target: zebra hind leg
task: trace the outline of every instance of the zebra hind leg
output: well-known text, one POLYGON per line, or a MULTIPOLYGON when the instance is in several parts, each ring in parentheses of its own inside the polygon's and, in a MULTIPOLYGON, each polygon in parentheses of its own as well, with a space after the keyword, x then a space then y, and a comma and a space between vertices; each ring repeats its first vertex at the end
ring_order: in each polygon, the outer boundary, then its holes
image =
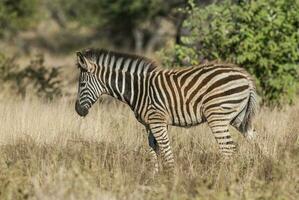
POLYGON ((236 149, 236 147, 235 143, 232 138, 228 128, 229 126, 229 121, 215 120, 208 120, 208 123, 217 142, 219 146, 220 151, 224 156, 226 158, 231 156, 235 153, 236 149))

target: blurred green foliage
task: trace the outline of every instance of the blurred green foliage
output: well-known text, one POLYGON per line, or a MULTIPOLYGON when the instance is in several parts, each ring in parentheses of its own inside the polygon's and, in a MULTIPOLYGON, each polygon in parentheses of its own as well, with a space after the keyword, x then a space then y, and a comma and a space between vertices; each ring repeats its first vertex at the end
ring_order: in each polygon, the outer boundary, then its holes
MULTIPOLYGON (((155 0, 119 0, 115 1, 107 0, 11 0, 0 0, 0 38, 6 37, 11 38, 18 32, 36 27, 42 20, 48 17, 57 22, 63 33, 61 37, 57 37, 52 40, 46 37, 37 43, 48 50, 52 47, 52 52, 61 53, 65 46, 71 44, 71 51, 91 43, 96 38, 106 45, 118 48, 133 49, 137 52, 144 53, 151 53, 156 49, 164 46, 165 39, 162 34, 171 34, 175 42, 165 47, 160 53, 164 65, 170 67, 176 65, 196 65, 205 60, 219 60, 235 63, 245 68, 256 78, 258 91, 263 98, 265 104, 272 105, 282 105, 286 103, 292 103, 298 87, 299 59, 299 0, 205 0, 199 1, 175 0, 171 1, 155 0), (71 37, 77 35, 78 25, 90 33, 87 38, 71 37), (163 20, 170 22, 175 30, 166 30, 163 20)), ((0 68, 11 72, 16 68, 19 74, 14 77, 20 91, 26 91, 20 85, 35 83, 37 90, 45 90, 56 87, 56 83, 51 84, 49 80, 54 80, 59 74, 58 70, 50 71, 43 66, 43 59, 40 60, 40 64, 35 63, 33 67, 28 66, 21 72, 18 66, 14 65, 14 60, 5 59, 0 57, 0 68), (8 69, 3 66, 10 66, 8 69)), ((26 49, 31 45, 25 42, 26 49)), ((4 74, 0 74, 3 80, 4 74)))
POLYGON ((130 49, 139 42, 136 39, 136 32, 142 33, 142 45, 146 45, 153 35, 157 33, 156 29, 161 17, 166 17, 171 15, 173 10, 185 2, 185 0, 175 0, 171 1, 157 0, 116 0, 118 1, 104 0, 99 1, 93 0, 85 0, 83 4, 81 0, 55 0, 57 7, 63 10, 63 15, 68 21, 72 21, 80 24, 85 27, 94 28, 101 38, 106 38, 113 44, 117 46, 129 46, 130 49))
POLYGON ((12 34, 25 29, 34 27, 37 23, 39 19, 39 9, 40 1, 38 0, 0 0, 0 37, 2 37, 8 34, 12 34))
POLYGON ((33 59, 31 60, 30 64, 22 68, 19 67, 15 62, 15 58, 8 58, 1 54, 0 55, 0 85, 2 93, 5 91, 12 92, 23 97, 33 94, 39 97, 47 99, 52 99, 62 94, 61 90, 62 86, 59 68, 55 67, 53 68, 49 68, 44 65, 44 59, 42 55, 38 55, 33 59))
POLYGON ((189 7, 181 11, 188 13, 188 17, 184 22, 183 26, 187 33, 181 38, 182 43, 172 45, 162 51, 164 65, 186 65, 197 64, 204 60, 219 60, 236 63, 245 68, 256 77, 259 94, 261 94, 264 103, 270 105, 280 105, 293 102, 298 87, 299 49, 299 1, 280 0, 234 1, 229 0, 216 4, 212 4, 205 7, 199 7, 191 1, 189 1, 189 7))
POLYGON ((132 1, 128 0, 120 0, 116 1, 104 0, 99 1, 89 0, 84 1, 84 5, 80 0, 59 0, 62 6, 65 10, 68 17, 72 20, 80 21, 84 25, 98 27, 102 26, 106 26, 123 31, 130 29, 139 22, 143 22, 147 18, 155 17, 158 13, 163 11, 163 8, 165 4, 163 0, 136 0, 132 1))

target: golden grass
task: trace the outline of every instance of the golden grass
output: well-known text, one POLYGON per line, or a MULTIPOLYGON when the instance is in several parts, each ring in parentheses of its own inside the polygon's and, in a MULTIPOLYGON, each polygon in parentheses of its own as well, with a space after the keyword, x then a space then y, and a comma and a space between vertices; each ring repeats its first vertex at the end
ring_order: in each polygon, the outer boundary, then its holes
POLYGON ((0 101, 0 119, 1 123, 0 134, 0 199, 113 199, 251 199, 298 199, 299 192, 299 105, 287 108, 283 111, 262 109, 256 120, 256 128, 259 133, 255 142, 248 143, 242 136, 232 129, 233 135, 237 142, 239 150, 232 161, 223 161, 219 155, 216 143, 208 127, 203 125, 187 129, 171 127, 169 131, 176 160, 176 174, 172 179, 161 173, 155 179, 151 179, 151 166, 147 152, 147 137, 144 127, 135 120, 132 112, 126 107, 118 104, 102 105, 95 105, 85 119, 81 119, 74 111, 74 103, 66 100, 50 103, 42 103, 38 101, 0 101))

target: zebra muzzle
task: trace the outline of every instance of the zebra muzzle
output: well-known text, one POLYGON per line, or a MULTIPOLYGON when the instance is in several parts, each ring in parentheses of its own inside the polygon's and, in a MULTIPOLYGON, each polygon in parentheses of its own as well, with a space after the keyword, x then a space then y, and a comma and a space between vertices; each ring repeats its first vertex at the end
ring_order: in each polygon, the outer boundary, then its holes
POLYGON ((77 102, 76 100, 75 109, 78 114, 79 115, 83 117, 85 117, 88 113, 88 109, 80 104, 78 100, 77 102))

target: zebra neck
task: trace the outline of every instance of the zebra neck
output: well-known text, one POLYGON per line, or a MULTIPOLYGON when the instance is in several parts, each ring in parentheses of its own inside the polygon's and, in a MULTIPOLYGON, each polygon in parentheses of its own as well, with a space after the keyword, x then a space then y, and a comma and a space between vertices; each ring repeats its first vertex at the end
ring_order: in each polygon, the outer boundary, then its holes
POLYGON ((102 79, 105 85, 106 93, 111 96, 129 105, 133 111, 138 111, 139 106, 144 103, 146 97, 148 85, 150 74, 153 69, 152 63, 147 62, 147 60, 140 59, 124 58, 117 58, 114 62, 114 67, 107 67, 103 74, 102 79))

